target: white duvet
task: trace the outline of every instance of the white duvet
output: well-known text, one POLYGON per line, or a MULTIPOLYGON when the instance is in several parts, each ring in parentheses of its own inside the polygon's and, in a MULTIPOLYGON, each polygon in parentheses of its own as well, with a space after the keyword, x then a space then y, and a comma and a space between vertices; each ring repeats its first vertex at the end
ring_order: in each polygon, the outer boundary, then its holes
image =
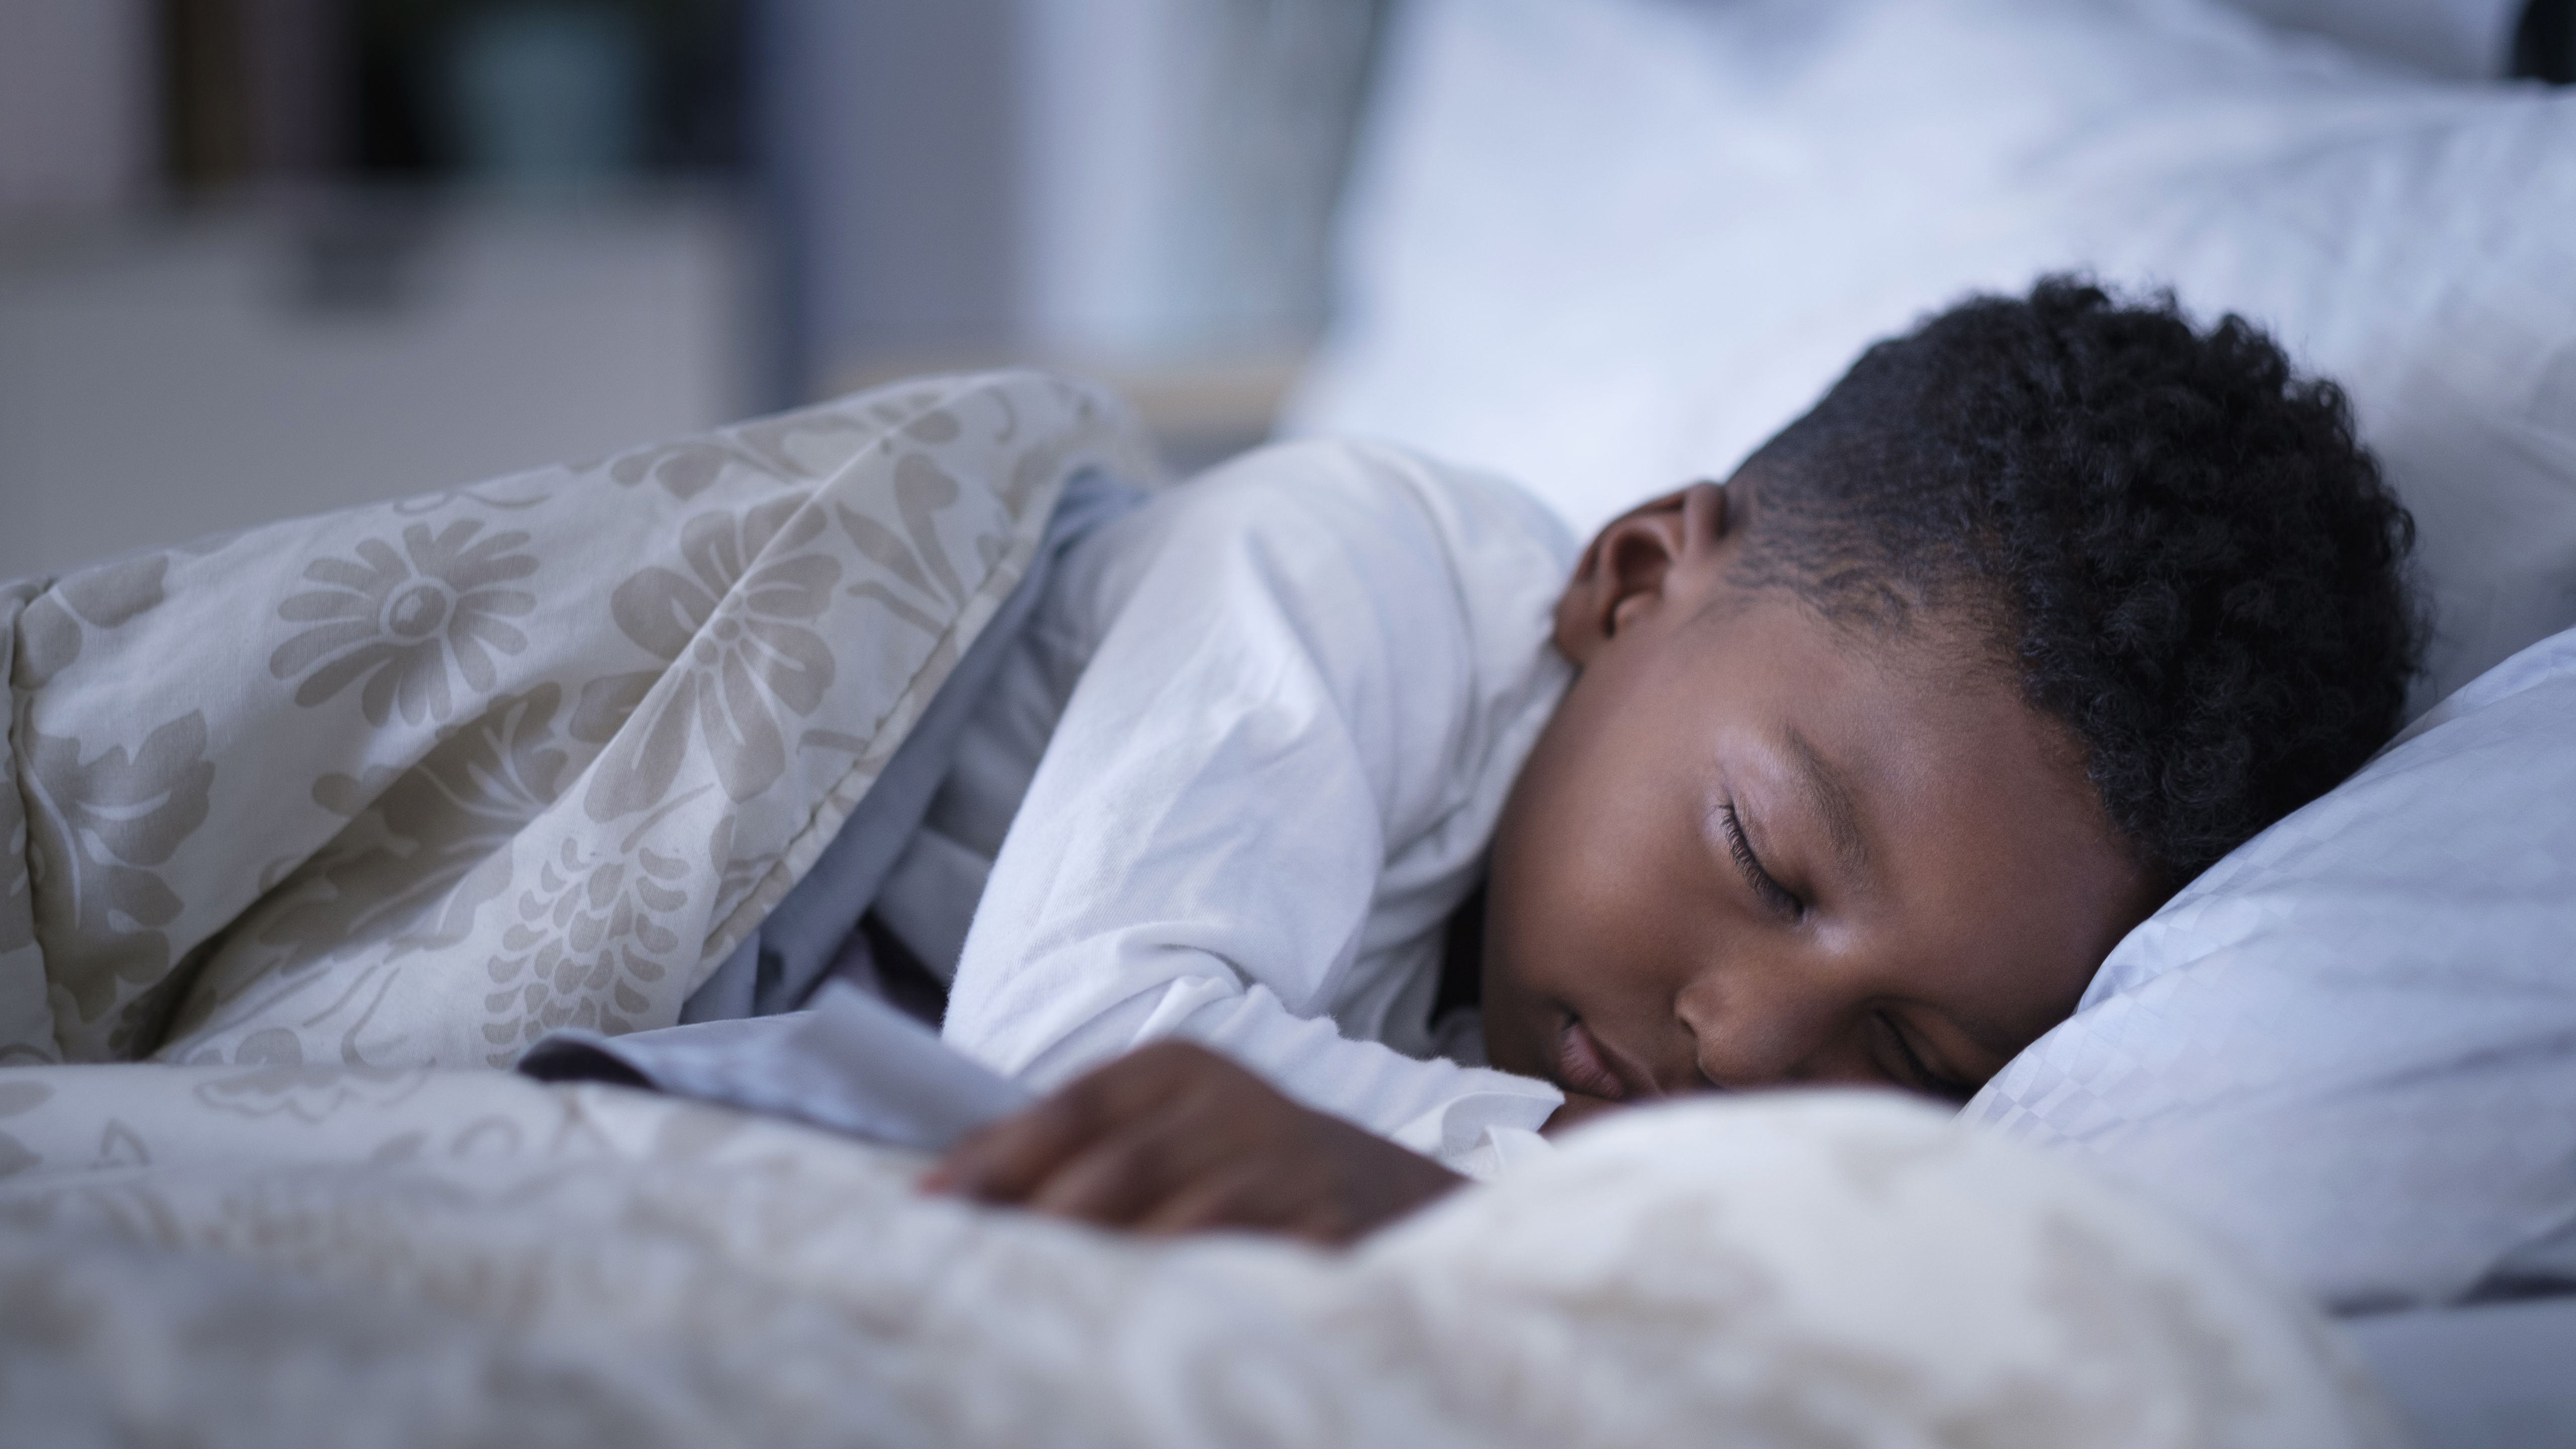
POLYGON ((1836 1094, 1715 1102, 1637 1114, 1339 1256, 1248 1237, 1148 1243, 917 1196, 907 1155, 618 1088, 549 1088, 497 1072, 131 1067, 28 1068, 0 1082, 0 1418, 13 1442, 203 1444, 1532 1444, 2299 1446, 2396 1442, 2312 1313, 2241 1274, 2192 1235, 2060 1164, 1887 1097, 1836 1094))

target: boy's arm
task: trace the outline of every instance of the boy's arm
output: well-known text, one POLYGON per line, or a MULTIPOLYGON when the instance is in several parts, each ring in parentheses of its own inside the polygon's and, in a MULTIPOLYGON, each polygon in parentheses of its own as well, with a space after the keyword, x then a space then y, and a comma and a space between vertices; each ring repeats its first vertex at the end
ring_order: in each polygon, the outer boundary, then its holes
POLYGON ((1465 1179, 1438 1164, 1341 1120, 1299 1105, 1222 1056, 1188 1043, 1153 1044, 1098 1068, 1034 1107, 969 1135, 925 1177, 923 1186, 995 1204, 1018 1206, 1106 1226, 1160 1235, 1223 1228, 1266 1230, 1338 1246, 1444 1195, 1465 1179))
POLYGON ((1472 636, 1443 553, 1400 481, 1356 475, 1365 460, 1336 453, 1288 458, 1191 485, 1190 507, 1163 515, 1163 532, 1083 672, 997 861, 960 963, 943 1032, 955 1046, 1034 1086, 1057 1086, 1146 1042, 1173 1037, 1201 1041, 1251 1066, 1299 1101, 1463 1166, 1488 1127, 1538 1127, 1561 1100, 1548 1084, 1448 1062, 1415 1060, 1377 1041, 1348 1039, 1329 1015, 1353 965, 1391 845, 1453 820, 1454 779, 1483 758, 1468 725, 1479 680, 1472 636))
MULTIPOLYGON (((923 1179, 924 1188, 1158 1236, 1216 1229, 1265 1230, 1330 1245, 1346 1244, 1444 1195, 1467 1180, 1431 1159, 1293 1101, 1242 1067, 1193 1043, 1152 1044, 1086 1074, 1050 1098, 962 1138, 923 1179)), ((1621 1105, 1597 1098, 1570 1096, 1548 1125, 1551 1133, 1621 1105)))

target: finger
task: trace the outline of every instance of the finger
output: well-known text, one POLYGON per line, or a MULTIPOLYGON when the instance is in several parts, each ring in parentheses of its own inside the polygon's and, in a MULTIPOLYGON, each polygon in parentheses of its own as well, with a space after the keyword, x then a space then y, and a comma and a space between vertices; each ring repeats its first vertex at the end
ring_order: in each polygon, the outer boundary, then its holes
POLYGON ((1159 1105, 1145 1118, 1119 1125, 1064 1162, 1026 1200, 1031 1209, 1108 1226, 1128 1226, 1238 1155, 1238 1145, 1230 1124, 1181 1101, 1159 1105))
POLYGON ((992 1203, 1022 1203, 1075 1156, 1123 1124, 1205 1096, 1189 1085, 1205 1078, 1219 1057, 1187 1043, 1163 1042, 1147 1046, 1090 1071, 1031 1108, 961 1139, 920 1181, 925 1190, 951 1192, 992 1203))
POLYGON ((921 1180, 924 1188, 996 1203, 1018 1202, 1099 1135, 1101 1125, 1084 1102, 1059 1095, 974 1132, 957 1143, 921 1180))
POLYGON ((1147 1235, 1170 1236, 1220 1229, 1276 1229, 1313 1209, 1305 1194, 1286 1188, 1264 1162, 1246 1161, 1229 1163, 1198 1175, 1132 1222, 1133 1230, 1147 1235))
POLYGON ((1232 1078, 1252 1079, 1243 1068, 1219 1054, 1187 1041, 1163 1040, 1144 1045, 1083 1075, 1065 1088, 1065 1094, 1103 1112, 1126 1117, 1179 1098, 1202 1096, 1208 1089, 1232 1078))

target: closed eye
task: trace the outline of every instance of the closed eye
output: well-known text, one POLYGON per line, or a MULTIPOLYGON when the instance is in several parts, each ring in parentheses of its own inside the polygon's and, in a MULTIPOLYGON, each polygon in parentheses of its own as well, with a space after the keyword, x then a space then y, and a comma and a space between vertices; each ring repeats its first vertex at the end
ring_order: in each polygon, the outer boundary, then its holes
POLYGON ((1805 912, 1805 903, 1783 885, 1768 871, 1750 845, 1734 803, 1728 800, 1721 808, 1720 817, 1730 856, 1750 887, 1767 908, 1787 920, 1795 921, 1805 912))

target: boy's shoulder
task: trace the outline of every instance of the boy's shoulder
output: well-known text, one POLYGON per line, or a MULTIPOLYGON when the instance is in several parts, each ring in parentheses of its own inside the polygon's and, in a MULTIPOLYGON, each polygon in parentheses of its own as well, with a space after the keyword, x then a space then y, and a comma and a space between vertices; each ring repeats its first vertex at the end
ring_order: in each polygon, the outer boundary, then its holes
POLYGON ((1164 490, 1072 551, 1050 591, 1050 617, 1066 639, 1098 641, 1139 606, 1193 640, 1216 628, 1261 630, 1275 623, 1315 655, 1364 672, 1400 657, 1406 673, 1459 680, 1478 692, 1512 692, 1546 652, 1556 602, 1578 551, 1566 525, 1533 495, 1505 480, 1383 442, 1321 438, 1266 445, 1164 490))

